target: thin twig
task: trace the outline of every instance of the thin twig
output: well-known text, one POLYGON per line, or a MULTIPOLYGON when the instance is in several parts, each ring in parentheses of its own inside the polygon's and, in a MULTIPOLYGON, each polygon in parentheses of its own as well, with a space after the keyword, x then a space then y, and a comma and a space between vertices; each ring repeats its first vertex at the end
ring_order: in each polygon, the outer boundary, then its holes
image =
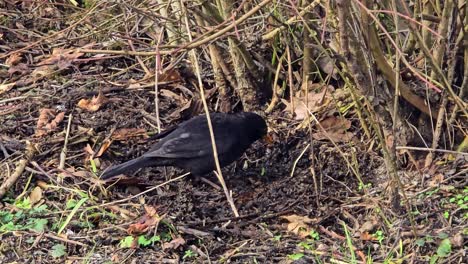
POLYGON ((67 147, 70 131, 71 123, 73 115, 70 113, 68 120, 68 122, 66 132, 63 149, 62 150, 60 154, 60 162, 58 168, 61 170, 63 170, 65 166, 66 157, 67 151, 67 147))
POLYGON ((24 158, 19 161, 14 173, 12 174, 1 184, 0 189, 0 199, 3 198, 3 197, 10 188, 10 187, 14 185, 15 183, 25 170, 26 166, 36 153, 36 149, 32 143, 28 142, 27 143, 27 147, 26 152, 24 158))

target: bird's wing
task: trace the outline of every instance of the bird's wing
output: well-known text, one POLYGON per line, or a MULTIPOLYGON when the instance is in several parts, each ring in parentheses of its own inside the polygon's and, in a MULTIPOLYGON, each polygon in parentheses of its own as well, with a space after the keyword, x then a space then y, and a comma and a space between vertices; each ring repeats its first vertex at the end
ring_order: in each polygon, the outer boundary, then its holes
MULTIPOLYGON (((147 157, 154 157, 177 158, 197 158, 205 156, 212 155, 211 139, 208 132, 203 133, 191 132, 186 131, 175 136, 164 138, 149 151, 142 156, 147 157)), ((225 133, 223 128, 215 137, 218 154, 224 153, 230 150, 234 142, 233 138, 225 133)))

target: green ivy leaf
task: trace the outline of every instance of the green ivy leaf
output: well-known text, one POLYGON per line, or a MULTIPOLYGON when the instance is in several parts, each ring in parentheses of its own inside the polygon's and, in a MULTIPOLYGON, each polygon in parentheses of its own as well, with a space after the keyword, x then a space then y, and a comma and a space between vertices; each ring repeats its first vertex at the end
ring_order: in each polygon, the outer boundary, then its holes
POLYGON ((30 219, 28 225, 27 225, 29 228, 38 232, 44 232, 46 226, 48 222, 48 220, 46 219, 30 219))
POLYGON ((443 240, 442 241, 439 246, 437 250, 437 255, 440 257, 444 257, 448 256, 451 252, 451 243, 449 239, 448 238, 443 240))
POLYGON ((301 259, 304 255, 303 253, 294 253, 296 254, 292 254, 288 255, 288 258, 292 260, 297 260, 301 259))
POLYGON ((152 240, 154 237, 150 239, 145 239, 147 238, 143 235, 142 235, 138 237, 138 244, 143 246, 147 246, 151 244, 153 242, 152 240))
POLYGON ((126 237, 120 241, 120 247, 123 248, 129 248, 131 247, 134 240, 135 239, 131 236, 128 236, 126 237))
POLYGON ((419 238, 421 239, 417 239, 415 243, 419 246, 421 247, 425 245, 425 239, 423 238, 419 238))
POLYGON ((43 213, 47 211, 47 206, 46 204, 42 204, 42 205, 35 207, 31 210, 31 213, 43 213))
POLYGON ((69 199, 68 201, 67 199, 66 205, 66 209, 71 209, 75 207, 78 201, 74 199, 69 199))
POLYGON ((50 255, 55 258, 59 258, 65 255, 66 253, 65 249, 67 248, 62 244, 55 244, 52 248, 51 252, 50 250, 50 255))

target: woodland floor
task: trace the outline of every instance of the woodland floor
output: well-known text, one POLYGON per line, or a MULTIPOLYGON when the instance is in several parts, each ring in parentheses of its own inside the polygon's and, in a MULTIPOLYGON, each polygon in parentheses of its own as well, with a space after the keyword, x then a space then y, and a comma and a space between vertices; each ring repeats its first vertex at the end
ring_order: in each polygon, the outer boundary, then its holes
MULTIPOLYGON (((222 171, 241 217, 235 218, 222 190, 204 181, 188 178, 166 182, 184 173, 172 168, 152 168, 139 171, 134 178, 125 179, 110 185, 98 180, 99 171, 110 165, 122 162, 143 153, 154 141, 146 135, 156 134, 154 95, 154 87, 110 90, 114 86, 103 78, 114 83, 142 79, 143 73, 129 70, 116 78, 110 78, 116 71, 128 69, 129 59, 122 56, 95 60, 86 55, 80 56, 83 61, 58 69, 44 77, 29 77, 50 55, 40 55, 39 46, 37 51, 22 53, 21 63, 27 65, 12 74, 3 69, 0 77, 5 84, 16 82, 15 86, 0 93, 0 169, 2 183, 14 173, 18 162, 30 152, 32 157, 25 170, 3 198, 0 207, 1 232, 0 255, 1 263, 266 263, 411 263, 426 263, 437 257, 445 263, 466 263, 467 211, 466 161, 461 157, 450 159, 449 154, 439 153, 433 167, 425 171, 418 171, 415 165, 424 160, 425 152, 411 153, 417 162, 404 161, 405 155, 398 156, 403 161, 399 173, 411 206, 417 237, 414 237, 409 218, 403 216, 407 203, 400 197, 401 208, 399 212, 390 202, 387 185, 389 181, 382 155, 373 145, 374 141, 364 140, 357 117, 350 113, 346 118, 351 124, 352 141, 333 144, 326 140, 312 140, 306 129, 296 129, 300 122, 291 118, 287 112, 279 109, 266 116, 274 137, 272 143, 256 142, 238 162, 222 171), (90 106, 79 107, 79 100, 92 98, 100 88, 105 99, 97 103, 99 110, 88 112, 90 106), (69 121, 70 126, 64 169, 59 168, 69 121), (156 185, 165 183, 162 187, 131 199, 126 199, 156 185), (49 126, 43 133, 38 126, 41 115, 49 126), (34 151, 27 150, 27 140, 39 148, 34 151), (362 181, 361 185, 351 168, 358 169, 362 181), (447 241, 451 244, 449 254, 442 253, 447 249, 447 241)), ((179 80, 160 86, 159 107, 163 130, 186 119, 197 112, 189 106, 196 89, 182 73, 179 80)), ((14 37, 3 38, 2 45, 18 48, 27 44, 14 37)), ((205 78, 207 90, 213 88, 208 74, 205 78)), ((216 176, 209 175, 207 179, 217 184, 216 176)), ((212 108, 216 100, 210 100, 212 108)))

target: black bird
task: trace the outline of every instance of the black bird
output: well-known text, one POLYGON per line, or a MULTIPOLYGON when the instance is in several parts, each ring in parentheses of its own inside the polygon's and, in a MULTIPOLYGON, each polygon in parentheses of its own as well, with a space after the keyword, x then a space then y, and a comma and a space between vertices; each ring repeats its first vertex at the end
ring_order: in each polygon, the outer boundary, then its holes
MULTIPOLYGON (((194 117, 187 121, 183 122, 174 128, 161 134, 162 139, 157 143, 147 152, 141 156, 108 169, 101 175, 101 179, 106 179, 133 170, 146 167, 157 166, 172 166, 180 168, 199 176, 209 173, 215 169, 215 163, 212 148, 208 124, 205 114, 194 117)), ((260 115, 249 112, 243 112, 234 114, 218 113, 211 113, 210 118, 212 123, 217 149, 219 162, 221 167, 226 166, 238 159, 247 149, 252 143, 261 138, 267 134, 267 125, 264 119, 260 115)))

